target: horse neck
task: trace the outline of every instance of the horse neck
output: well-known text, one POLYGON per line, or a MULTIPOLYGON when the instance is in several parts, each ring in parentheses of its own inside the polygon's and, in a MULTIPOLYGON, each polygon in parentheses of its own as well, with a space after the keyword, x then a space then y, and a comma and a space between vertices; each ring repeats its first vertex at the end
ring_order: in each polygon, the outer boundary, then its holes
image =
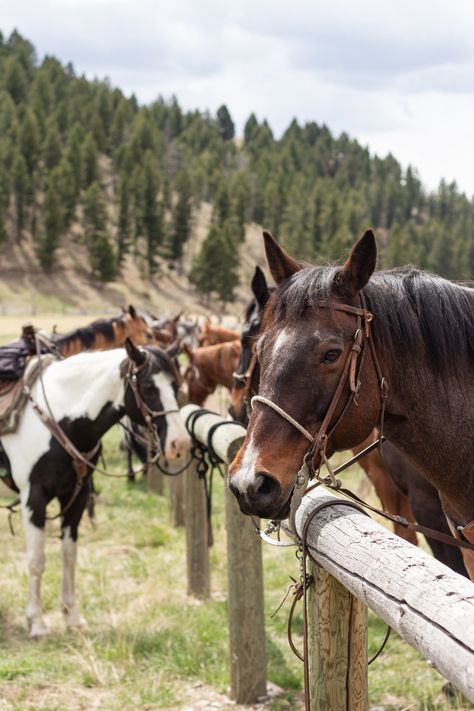
MULTIPOLYGON (((127 357, 124 349, 117 349, 104 352, 82 353, 49 366, 44 373, 43 382, 48 404, 57 422, 66 417, 70 422, 84 417, 95 423, 98 437, 102 436, 123 415, 124 401, 124 382, 120 373, 120 364, 127 357)), ((41 382, 37 381, 33 389, 33 396, 47 412, 49 407, 44 400, 41 382)))
POLYGON ((389 383, 390 390, 386 409, 384 430, 387 438, 408 456, 423 475, 446 497, 452 494, 454 481, 463 482, 463 488, 467 486, 474 502, 474 474, 472 470, 472 447, 471 434, 474 429, 474 412, 469 397, 474 387, 474 374, 471 367, 470 372, 462 382, 453 376, 447 377, 434 374, 430 369, 422 367, 415 357, 411 362, 403 362, 403 368, 394 357, 390 362, 383 364, 382 370, 389 383))
POLYGON ((231 350, 232 345, 227 343, 202 348, 200 353, 195 353, 195 362, 200 372, 200 378, 204 385, 209 387, 224 386, 230 390, 233 384, 232 375, 237 365, 237 360, 231 350))

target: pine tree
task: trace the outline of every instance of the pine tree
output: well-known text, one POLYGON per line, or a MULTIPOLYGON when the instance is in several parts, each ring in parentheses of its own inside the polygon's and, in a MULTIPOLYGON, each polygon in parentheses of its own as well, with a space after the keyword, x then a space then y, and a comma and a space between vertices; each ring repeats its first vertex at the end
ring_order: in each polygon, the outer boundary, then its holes
POLYGON ((183 252, 183 248, 191 234, 192 225, 191 221, 192 213, 192 197, 191 186, 189 176, 186 171, 182 171, 176 179, 175 188, 177 195, 177 199, 172 212, 172 223, 170 237, 170 248, 171 258, 177 260, 181 259, 183 252))
POLYGON ((43 207, 43 220, 44 224, 43 231, 39 240, 37 251, 38 257, 41 265, 45 271, 51 271, 54 265, 55 257, 55 251, 59 243, 59 238, 61 231, 63 219, 61 214, 61 210, 56 188, 52 183, 46 191, 43 207))
POLYGON ((60 136, 56 121, 54 119, 50 119, 47 123, 46 130, 46 134, 42 149, 43 160, 46 168, 49 172, 58 164, 61 158, 61 150, 62 152, 60 136))
POLYGON ((163 212, 157 201, 159 186, 159 175, 154 156, 151 151, 147 151, 145 155, 143 177, 143 222, 145 234, 147 241, 147 260, 149 272, 152 273, 156 271, 156 254, 158 246, 162 243, 163 237, 163 212))
POLYGON ((98 152, 96 143, 93 136, 89 132, 86 136, 82 145, 82 187, 87 188, 98 179, 98 152))
POLYGON ((199 292, 208 298, 215 292, 224 304, 234 300, 234 290, 238 283, 238 277, 237 273, 238 259, 237 245, 238 239, 235 233, 235 223, 228 221, 222 228, 213 223, 198 255, 194 262, 188 279, 194 284, 199 292))
POLYGON ((119 206, 117 232, 117 261, 118 269, 120 269, 130 246, 130 213, 129 186, 125 176, 122 176, 119 184, 119 206))
POLYGON ((28 173, 25 159, 21 153, 16 153, 13 163, 12 171, 13 173, 13 185, 15 200, 16 222, 16 237, 19 242, 21 240, 23 231, 25 224, 25 211, 28 197, 30 181, 28 179, 28 173))
POLYGON ((29 176, 32 177, 37 165, 39 154, 39 130, 37 121, 33 112, 28 108, 21 123, 19 136, 20 142, 20 146, 26 165, 29 176))
POLYGON ((219 134, 224 141, 228 141, 233 139, 235 135, 235 127, 230 114, 226 106, 222 105, 217 111, 217 115, 218 125, 219 134))

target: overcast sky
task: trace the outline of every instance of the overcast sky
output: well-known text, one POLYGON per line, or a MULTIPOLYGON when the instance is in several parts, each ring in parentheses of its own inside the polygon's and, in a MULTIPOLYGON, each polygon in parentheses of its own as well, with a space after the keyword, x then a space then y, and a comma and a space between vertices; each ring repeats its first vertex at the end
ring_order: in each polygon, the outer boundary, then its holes
POLYGON ((425 186, 435 189, 441 177, 454 181, 470 195, 474 194, 474 0, 233 0, 43 0, 0 0, 0 28, 6 35, 16 28, 34 43, 40 56, 51 53, 64 62, 72 61, 78 73, 108 78, 127 94, 134 92, 143 103, 175 93, 182 107, 214 110, 226 102, 239 131, 252 110, 261 119, 266 118, 278 136, 294 117, 326 123, 335 134, 345 131, 381 156, 391 151, 404 165, 415 165, 425 186))

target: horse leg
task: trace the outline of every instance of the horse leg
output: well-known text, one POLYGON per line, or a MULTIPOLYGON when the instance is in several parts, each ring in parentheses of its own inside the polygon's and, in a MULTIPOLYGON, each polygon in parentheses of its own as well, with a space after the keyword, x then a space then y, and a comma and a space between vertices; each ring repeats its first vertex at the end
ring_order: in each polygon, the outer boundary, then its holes
POLYGON ((26 615, 30 637, 38 637, 48 634, 49 630, 44 620, 41 602, 41 581, 45 565, 44 540, 44 532, 47 501, 39 488, 32 489, 28 488, 21 493, 21 502, 23 525, 25 534, 29 575, 29 594, 26 615))
MULTIPOLYGON (((75 572, 77 556, 77 549, 78 527, 89 497, 89 490, 87 486, 83 486, 72 505, 68 508, 63 517, 61 528, 62 578, 61 589, 61 603, 67 628, 82 628, 86 626, 86 621, 78 612, 75 599, 75 572)), ((67 505, 69 501, 65 500, 60 502, 63 510, 67 505)))
POLYGON ((133 482, 135 481, 135 474, 133 470, 133 453, 130 444, 127 448, 127 457, 128 469, 128 473, 127 477, 128 481, 133 482))

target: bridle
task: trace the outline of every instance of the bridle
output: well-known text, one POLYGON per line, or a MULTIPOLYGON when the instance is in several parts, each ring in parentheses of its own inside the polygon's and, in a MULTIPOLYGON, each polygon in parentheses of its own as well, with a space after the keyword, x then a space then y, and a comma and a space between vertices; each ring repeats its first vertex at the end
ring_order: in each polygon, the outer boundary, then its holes
POLYGON ((179 412, 179 408, 165 409, 158 411, 151 409, 144 400, 139 387, 138 378, 138 374, 146 368, 149 363, 149 354, 145 351, 140 351, 145 354, 145 359, 142 363, 138 365, 130 359, 127 364, 127 368, 124 374, 125 387, 130 387, 134 396, 137 408, 142 416, 148 431, 149 443, 158 456, 162 454, 161 444, 158 433, 152 423, 156 418, 179 412))
MULTIPOLYGON (((315 478, 322 483, 327 480, 320 477, 320 470, 323 463, 328 468, 330 484, 337 488, 338 484, 326 453, 329 439, 344 417, 353 402, 357 406, 361 387, 361 374, 368 343, 379 384, 380 407, 378 421, 379 437, 370 447, 370 451, 379 446, 383 440, 384 417, 389 388, 388 383, 381 370, 371 332, 371 326, 374 316, 367 308, 364 293, 360 292, 360 307, 345 304, 333 303, 322 299, 316 304, 321 308, 327 308, 352 315, 356 320, 356 329, 333 396, 317 432, 313 435, 305 427, 282 408, 268 398, 258 395, 253 396, 250 404, 260 403, 269 407, 301 433, 310 443, 297 476, 291 498, 290 525, 296 536, 295 515, 310 479, 315 478), (349 384, 350 394, 334 424, 331 425, 335 412, 339 405, 346 384, 349 384)), ((363 454, 369 453, 367 448, 363 454)), ((350 463, 357 460, 353 458, 350 463)), ((340 468, 346 468, 347 464, 340 468)))

